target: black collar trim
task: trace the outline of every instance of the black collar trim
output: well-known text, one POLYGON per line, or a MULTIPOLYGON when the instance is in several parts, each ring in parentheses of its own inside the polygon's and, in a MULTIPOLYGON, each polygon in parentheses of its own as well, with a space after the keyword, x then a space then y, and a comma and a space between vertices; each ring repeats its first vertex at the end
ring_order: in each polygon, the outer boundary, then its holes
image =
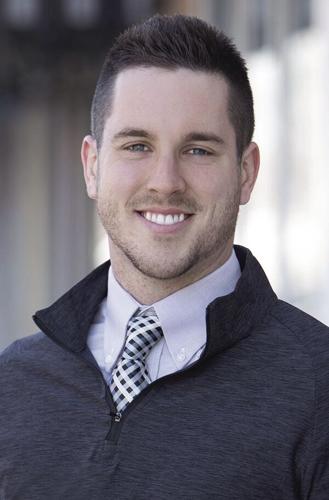
MULTIPOLYGON (((261 321, 270 307, 277 299, 260 265, 249 250, 240 246, 234 246, 241 267, 242 273, 235 290, 232 294, 216 299, 207 307, 207 328, 208 334, 207 345, 203 357, 208 357, 216 352, 224 350, 249 335, 252 327, 261 321)), ((37 312, 33 318, 40 329, 57 343, 74 352, 82 352, 85 348, 89 330, 101 302, 107 295, 108 270, 110 263, 109 261, 101 265, 50 306, 37 312)))

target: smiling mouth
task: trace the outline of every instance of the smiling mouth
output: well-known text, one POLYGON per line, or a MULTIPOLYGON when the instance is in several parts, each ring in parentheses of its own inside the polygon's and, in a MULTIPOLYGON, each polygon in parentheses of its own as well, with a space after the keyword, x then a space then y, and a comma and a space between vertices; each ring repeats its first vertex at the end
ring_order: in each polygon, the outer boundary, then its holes
POLYGON ((191 215, 183 213, 175 214, 167 214, 150 212, 146 211, 148 212, 139 212, 142 217, 151 222, 160 225, 171 225, 176 224, 182 222, 190 216, 191 215))

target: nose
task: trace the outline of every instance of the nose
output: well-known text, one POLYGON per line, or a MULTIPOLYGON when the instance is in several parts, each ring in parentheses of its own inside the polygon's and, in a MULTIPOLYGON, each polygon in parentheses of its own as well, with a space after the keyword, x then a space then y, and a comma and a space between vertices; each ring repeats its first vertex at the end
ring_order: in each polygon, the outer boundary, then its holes
POLYGON ((168 155, 158 158, 152 166, 147 181, 147 189, 168 195, 178 192, 182 192, 185 190, 186 186, 185 180, 180 169, 178 160, 172 155, 168 155))

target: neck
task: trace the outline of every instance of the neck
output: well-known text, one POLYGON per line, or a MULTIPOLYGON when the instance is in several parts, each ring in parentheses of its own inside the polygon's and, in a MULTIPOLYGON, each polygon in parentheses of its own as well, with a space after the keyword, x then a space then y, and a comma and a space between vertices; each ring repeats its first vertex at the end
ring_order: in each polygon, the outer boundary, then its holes
POLYGON ((122 287, 141 304, 145 305, 149 305, 159 301, 181 289, 196 282, 222 266, 229 258, 232 252, 233 247, 233 243, 224 250, 215 262, 203 262, 201 267, 196 266, 179 276, 167 279, 162 279, 156 278, 146 275, 134 266, 130 260, 126 258, 122 259, 115 255, 111 255, 111 263, 113 274, 122 287))

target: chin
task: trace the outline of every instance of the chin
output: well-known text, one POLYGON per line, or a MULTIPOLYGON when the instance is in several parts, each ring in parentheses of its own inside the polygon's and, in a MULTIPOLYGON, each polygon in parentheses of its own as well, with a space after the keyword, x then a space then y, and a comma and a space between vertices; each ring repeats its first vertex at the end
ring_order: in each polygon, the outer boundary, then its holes
POLYGON ((143 275, 153 279, 162 280, 171 280, 179 278, 184 275, 188 273, 194 266, 195 262, 188 261, 172 264, 156 262, 148 262, 135 259, 130 259, 135 268, 139 270, 143 275))

